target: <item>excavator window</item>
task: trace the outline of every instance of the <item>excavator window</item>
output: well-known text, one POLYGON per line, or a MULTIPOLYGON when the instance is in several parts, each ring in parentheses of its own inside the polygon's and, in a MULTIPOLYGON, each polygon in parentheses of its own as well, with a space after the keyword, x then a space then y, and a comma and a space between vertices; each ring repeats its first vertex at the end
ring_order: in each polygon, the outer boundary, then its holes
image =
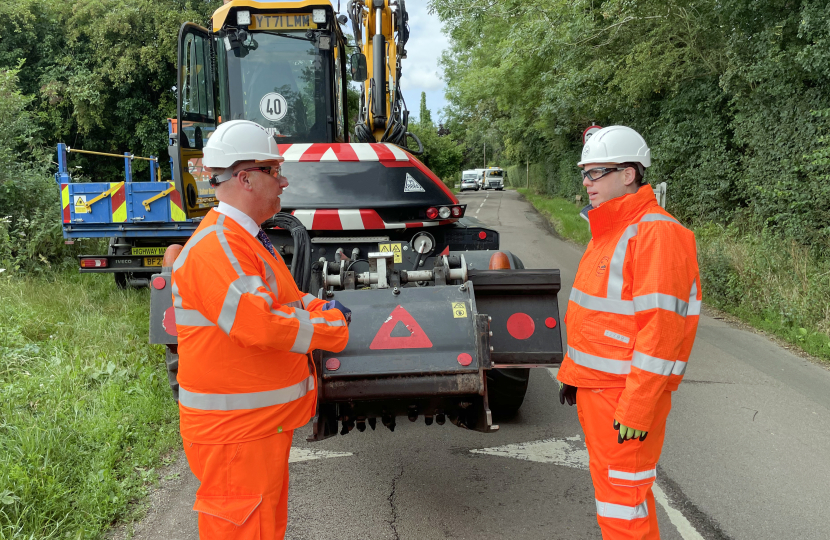
POLYGON ((232 42, 229 37, 219 34, 216 47, 222 115, 223 119, 246 119, 254 121, 271 130, 280 143, 327 142, 329 136, 327 126, 332 96, 332 87, 326 55, 330 53, 320 51, 304 32, 285 33, 267 32, 251 32, 241 44, 232 42))

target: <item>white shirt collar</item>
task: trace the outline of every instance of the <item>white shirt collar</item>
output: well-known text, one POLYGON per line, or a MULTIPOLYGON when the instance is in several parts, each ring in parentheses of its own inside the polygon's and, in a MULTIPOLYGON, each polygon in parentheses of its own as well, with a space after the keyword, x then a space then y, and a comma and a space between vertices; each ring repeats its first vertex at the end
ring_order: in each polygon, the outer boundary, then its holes
POLYGON ((260 226, 249 216, 243 212, 224 202, 219 202, 218 206, 215 208, 218 212, 227 216, 234 220, 250 234, 255 237, 257 236, 260 230, 260 226))

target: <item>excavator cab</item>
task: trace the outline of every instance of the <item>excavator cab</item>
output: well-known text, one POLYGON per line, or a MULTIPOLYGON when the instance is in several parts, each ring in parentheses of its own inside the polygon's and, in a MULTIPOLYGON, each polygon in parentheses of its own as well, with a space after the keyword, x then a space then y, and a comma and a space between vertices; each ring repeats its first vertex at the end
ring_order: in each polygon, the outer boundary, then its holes
POLYGON ((347 142, 346 69, 346 43, 334 10, 329 2, 259 2, 248 0, 233 0, 215 12, 210 30, 192 23, 185 23, 179 32, 177 121, 171 125, 170 150, 177 189, 182 193, 187 217, 203 216, 216 202, 205 171, 201 164, 202 148, 218 124, 223 121, 240 119, 255 121, 270 131, 280 144, 347 142))

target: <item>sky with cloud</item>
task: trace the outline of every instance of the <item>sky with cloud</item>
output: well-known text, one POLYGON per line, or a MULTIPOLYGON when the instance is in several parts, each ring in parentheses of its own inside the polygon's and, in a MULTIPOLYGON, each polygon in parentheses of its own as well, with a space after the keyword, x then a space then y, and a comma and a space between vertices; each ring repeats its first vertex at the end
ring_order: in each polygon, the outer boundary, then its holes
POLYGON ((440 66, 438 62, 443 51, 449 48, 449 40, 441 29, 441 24, 436 14, 429 14, 426 0, 407 1, 407 10, 409 14, 410 37, 406 46, 407 58, 402 61, 402 76, 401 85, 406 103, 412 115, 417 118, 421 92, 426 92, 427 107, 432 111, 432 119, 437 122, 441 116, 440 112, 446 105, 444 94, 444 83, 440 66))
MULTIPOLYGON (((419 113, 421 91, 426 93, 427 107, 432 111, 432 119, 437 123, 442 116, 440 111, 447 105, 444 95, 444 83, 439 62, 442 52, 449 47, 449 41, 441 29, 441 24, 437 16, 429 13, 426 0, 412 0, 406 4, 409 15, 410 37, 406 46, 407 58, 402 61, 402 71, 401 86, 411 118, 417 119, 419 113)), ((346 14, 345 2, 342 2, 341 14, 346 14)), ((351 22, 344 27, 345 31, 350 33, 351 22)))

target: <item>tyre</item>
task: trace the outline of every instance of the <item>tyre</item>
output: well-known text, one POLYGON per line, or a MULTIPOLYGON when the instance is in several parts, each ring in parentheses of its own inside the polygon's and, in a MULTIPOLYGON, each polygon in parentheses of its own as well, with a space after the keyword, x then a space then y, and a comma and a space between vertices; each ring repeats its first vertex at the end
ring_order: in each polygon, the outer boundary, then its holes
POLYGON ((487 386, 487 391, 489 406, 494 416, 501 418, 510 418, 517 414, 524 400, 528 386, 530 370, 529 368, 503 368, 486 370, 487 386))
POLYGON ((177 380, 178 364, 179 355, 173 352, 169 346, 166 350, 166 355, 165 359, 168 376, 168 381, 175 401, 178 402, 179 392, 179 384, 177 380))
POLYGON ((128 287, 127 278, 127 273, 121 272, 114 273, 114 277, 117 288, 121 289, 125 289, 128 287))
MULTIPOLYGON (((494 415, 503 418, 509 418, 516 415, 523 402, 529 383, 530 368, 506 368, 504 369, 493 369, 486 371, 489 406, 494 415)), ((513 254, 514 269, 524 269, 523 261, 513 254)))

